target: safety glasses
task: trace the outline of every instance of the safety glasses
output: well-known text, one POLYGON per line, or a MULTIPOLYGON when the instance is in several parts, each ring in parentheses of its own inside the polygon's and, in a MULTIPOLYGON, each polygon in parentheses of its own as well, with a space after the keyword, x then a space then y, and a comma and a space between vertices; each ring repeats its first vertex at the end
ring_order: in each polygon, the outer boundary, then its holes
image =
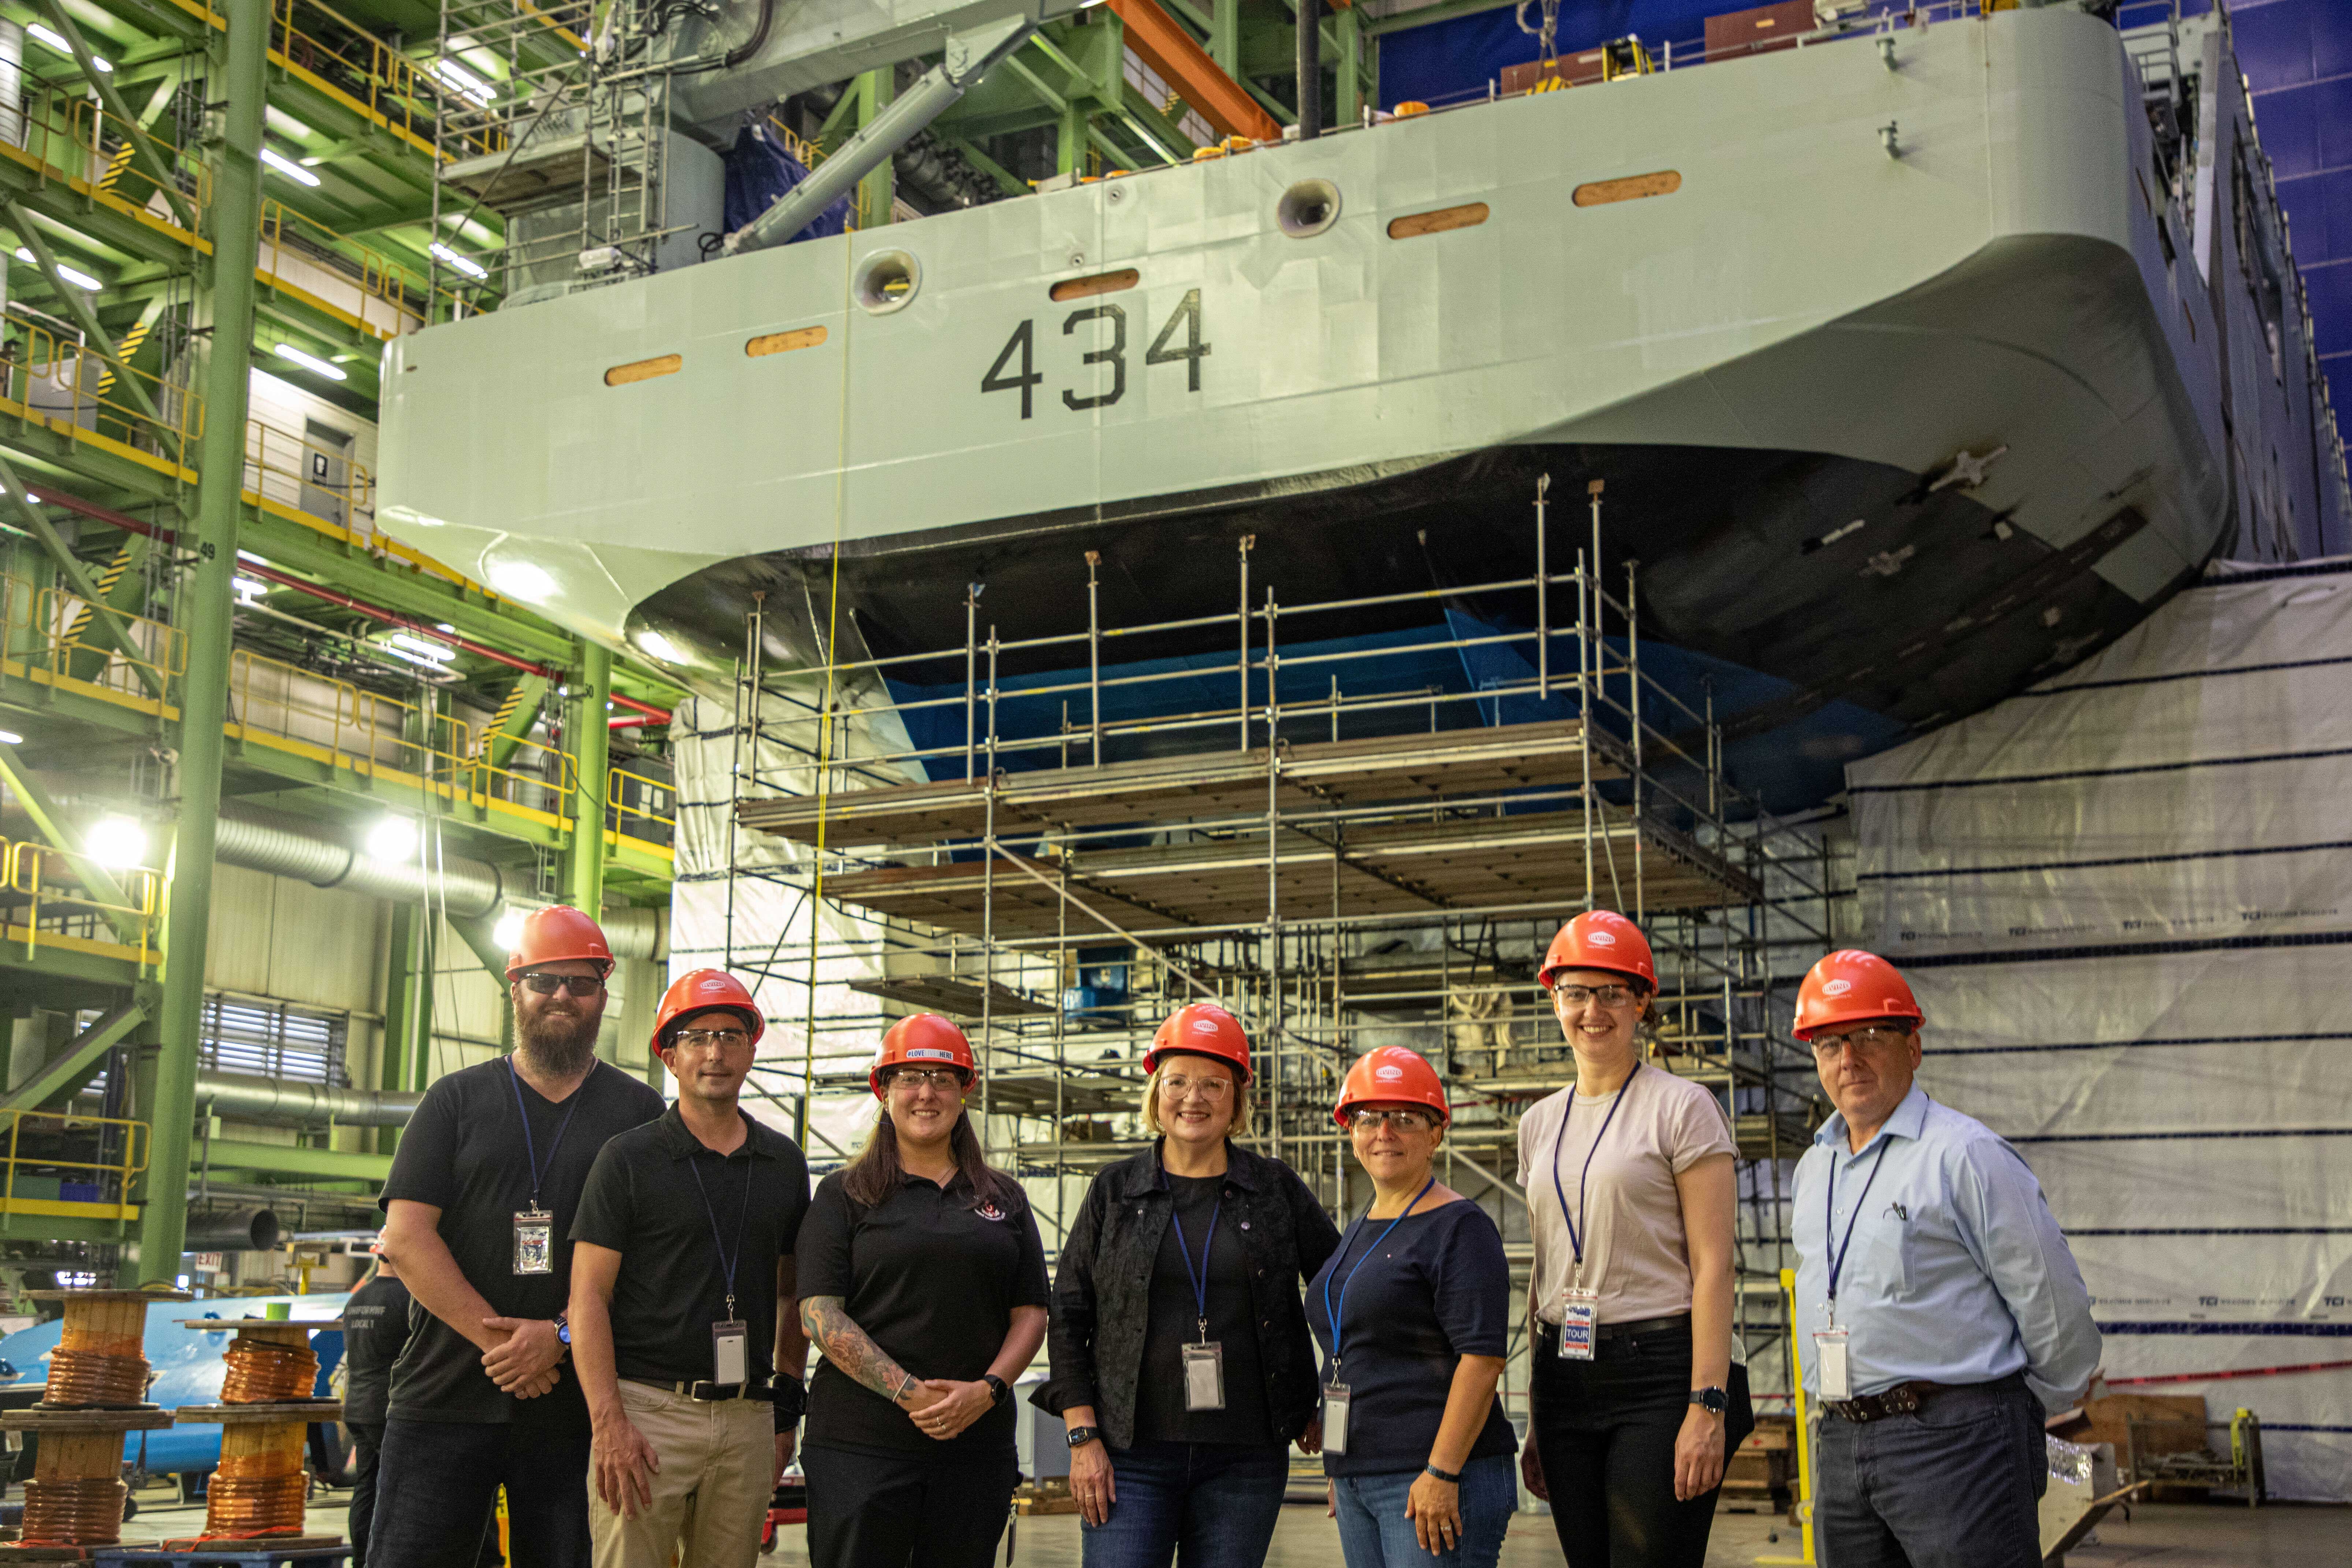
POLYGON ((562 990, 575 997, 588 997, 604 990, 604 983, 601 977, 591 975, 564 975, 538 972, 526 972, 517 978, 532 993, 543 996, 551 995, 562 990))

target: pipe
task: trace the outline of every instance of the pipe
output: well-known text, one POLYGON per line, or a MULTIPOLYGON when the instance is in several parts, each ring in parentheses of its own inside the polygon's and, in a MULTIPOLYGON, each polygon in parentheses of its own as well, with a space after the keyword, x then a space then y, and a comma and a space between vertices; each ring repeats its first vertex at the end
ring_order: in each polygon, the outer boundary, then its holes
POLYGON ((948 39, 943 58, 803 181, 742 227, 726 237, 728 254, 762 249, 792 241, 817 216, 963 96, 992 67, 1018 49, 1034 34, 1034 24, 1024 16, 1013 16, 948 39))
POLYGON ((333 1125, 362 1127, 401 1127, 409 1122, 422 1094, 370 1090, 198 1068, 194 1101, 211 1114, 236 1121, 311 1128, 333 1125))
POLYGON ((268 1208, 249 1207, 190 1217, 184 1235, 184 1247, 189 1252, 272 1251, 278 1247, 281 1228, 274 1212, 268 1208))
POLYGON ((1297 106, 1297 139, 1303 142, 1319 137, 1322 128, 1319 30, 1323 0, 1297 0, 1296 33, 1297 106))

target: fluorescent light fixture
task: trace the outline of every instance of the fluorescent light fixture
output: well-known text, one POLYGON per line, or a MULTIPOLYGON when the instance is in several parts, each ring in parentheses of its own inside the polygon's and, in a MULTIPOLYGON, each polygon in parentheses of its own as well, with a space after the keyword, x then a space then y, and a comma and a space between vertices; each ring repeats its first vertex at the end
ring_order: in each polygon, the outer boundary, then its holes
POLYGON ((286 343, 273 345, 275 353, 304 368, 339 382, 348 380, 347 373, 332 363, 286 343))
POLYGON ((429 247, 431 254, 462 274, 477 280, 487 279, 488 270, 476 261, 439 241, 434 241, 429 247))
POLYGON ((256 596, 267 591, 267 584, 262 581, 240 575, 233 577, 233 585, 238 593, 248 597, 256 596))
POLYGON ((528 562, 509 562, 494 565, 490 574, 491 585, 504 595, 525 602, 541 603, 553 596, 557 587, 555 580, 542 568, 528 562))
MULTIPOLYGON (((64 281, 86 290, 96 291, 105 287, 100 280, 59 262, 57 270, 64 281)), ((19 247, 15 253, 16 258, 29 265, 38 266, 37 258, 29 249, 19 247)))
POLYGON ((147 853, 147 835, 138 821, 123 816, 110 816, 102 819, 90 829, 86 838, 86 847, 93 859, 109 868, 124 869, 138 867, 147 853))
POLYGON ((528 910, 517 906, 507 905, 496 924, 492 935, 494 946, 510 952, 519 944, 528 910))
POLYGON ((308 169, 266 146, 260 151, 260 157, 263 162, 284 175, 308 186, 316 187, 321 184, 320 178, 308 169))
POLYGON ((391 864, 406 865, 414 860, 419 842, 417 826, 413 820, 403 816, 386 815, 369 830, 365 842, 366 852, 372 858, 391 864))
POLYGON ((647 630, 638 634, 636 640, 640 648, 650 657, 669 663, 688 663, 690 656, 674 641, 658 630, 647 630))
POLYGON ((454 651, 437 643, 414 637, 404 633, 395 633, 390 637, 391 642, 422 658, 437 662, 443 662, 454 658, 454 651))
MULTIPOLYGON (((63 37, 43 25, 37 23, 25 25, 24 32, 54 51, 70 58, 73 52, 71 47, 63 37)), ((110 62, 93 55, 93 61, 100 73, 110 73, 114 68, 110 62)))
POLYGON ((445 84, 478 105, 487 105, 493 96, 489 87, 470 72, 446 58, 435 59, 430 68, 433 75, 445 84))
POLYGON ((22 743, 23 738, 19 733, 0 729, 0 744, 14 745, 22 743))
POLYGON ((448 634, 455 634, 457 629, 450 623, 436 623, 435 630, 448 634))

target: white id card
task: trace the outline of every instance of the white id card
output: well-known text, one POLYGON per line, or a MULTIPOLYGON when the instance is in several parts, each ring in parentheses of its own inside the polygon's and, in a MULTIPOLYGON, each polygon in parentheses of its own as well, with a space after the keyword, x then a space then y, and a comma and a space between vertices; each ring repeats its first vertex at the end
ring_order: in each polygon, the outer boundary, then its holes
POLYGON ((1815 1331, 1816 1351, 1815 1364, 1819 1396, 1824 1400, 1843 1401, 1853 1397, 1848 1352, 1849 1331, 1842 1328, 1815 1331))
POLYGON ((546 1275, 552 1273, 552 1214, 518 1211, 513 1217, 513 1272, 517 1275, 546 1275))
POLYGON ((719 1385, 743 1384, 749 1380, 748 1324, 740 1321, 722 1321, 712 1323, 714 1359, 713 1383, 719 1385))
POLYGON ((1216 1341, 1183 1344, 1181 1348, 1181 1362, 1184 1379, 1186 1411, 1220 1411, 1225 1408, 1222 1365, 1222 1344, 1216 1341))
POLYGON ((1324 1391, 1322 1451, 1328 1454, 1344 1455, 1347 1451, 1349 1412, 1350 1395, 1349 1385, 1335 1384, 1326 1384, 1324 1391))
POLYGON ((1563 1290, 1558 1353, 1561 1359, 1590 1361, 1593 1359, 1597 1327, 1598 1293, 1576 1289, 1563 1290))

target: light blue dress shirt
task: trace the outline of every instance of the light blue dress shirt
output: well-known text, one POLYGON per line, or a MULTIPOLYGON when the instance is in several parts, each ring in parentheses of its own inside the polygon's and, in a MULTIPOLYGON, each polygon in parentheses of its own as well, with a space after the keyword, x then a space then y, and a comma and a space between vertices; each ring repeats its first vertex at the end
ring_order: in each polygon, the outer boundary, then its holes
POLYGON ((2080 1270, 2032 1172, 2008 1142, 1976 1120, 1933 1101, 1916 1083, 1885 1126, 1858 1154, 1849 1151, 1845 1119, 1832 1113, 1794 1172, 1793 1231, 1798 1252, 1797 1310, 1805 1387, 1818 1396, 1816 1333, 1829 1326, 1830 1242, 1841 1247, 1834 1321, 1849 1331, 1850 1387, 1858 1397, 1916 1380, 1957 1385, 1990 1382, 2022 1369, 2033 1392, 2052 1409, 2083 1388, 2100 1361, 2102 1343, 2080 1270))

